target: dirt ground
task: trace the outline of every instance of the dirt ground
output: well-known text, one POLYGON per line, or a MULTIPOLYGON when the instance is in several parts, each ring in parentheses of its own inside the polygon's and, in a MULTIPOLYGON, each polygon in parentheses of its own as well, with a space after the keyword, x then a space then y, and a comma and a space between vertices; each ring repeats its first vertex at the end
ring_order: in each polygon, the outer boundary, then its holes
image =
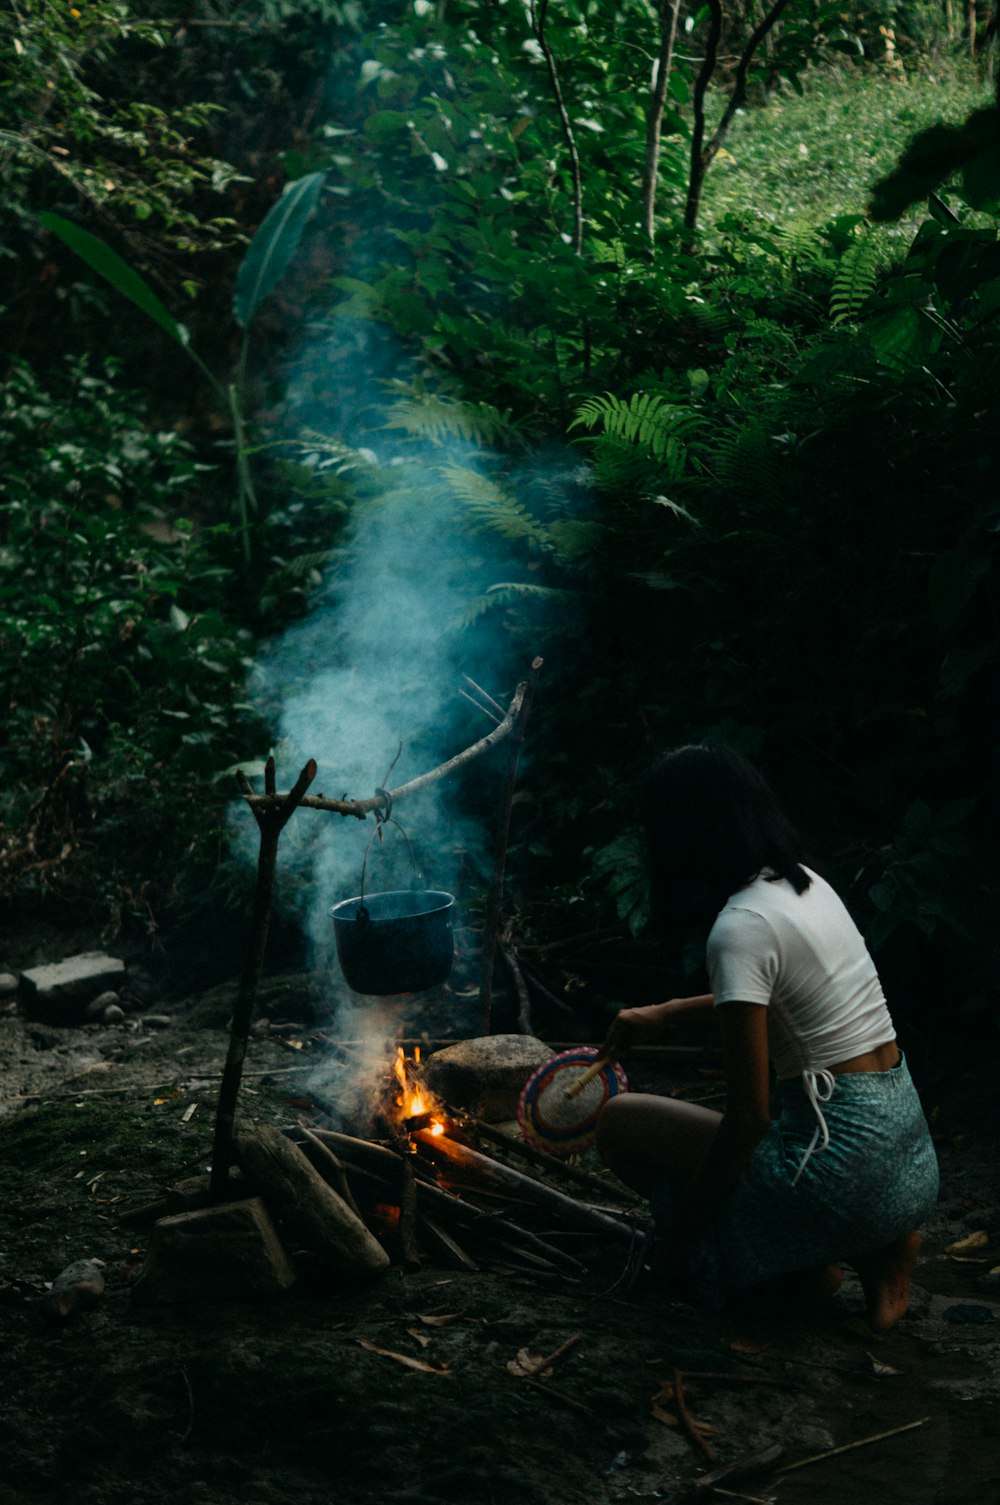
MULTIPOLYGON (((11 1003, 0 1021, 0 1328, 4 1348, 0 1409, 0 1499, 11 1505, 364 1505, 390 1497, 400 1505, 453 1501, 491 1505, 583 1505, 672 1500, 711 1466, 680 1424, 668 1393, 676 1370, 716 1377, 683 1382, 687 1404, 721 1463, 776 1442, 786 1449, 777 1469, 731 1489, 785 1505, 841 1505, 846 1500, 935 1505, 1000 1498, 1000 1458, 996 1446, 1000 1376, 1000 1295, 983 1278, 1000 1260, 997 1140, 988 1078, 963 1077, 932 1108, 942 1171, 942 1199, 925 1235, 909 1314, 894 1333, 877 1339, 867 1329, 853 1275, 826 1309, 797 1315, 706 1314, 647 1287, 623 1285, 623 1252, 579 1235, 572 1250, 587 1272, 574 1278, 514 1266, 465 1274, 427 1264, 362 1285, 307 1265, 294 1289, 275 1301, 146 1307, 133 1303, 130 1284, 149 1231, 120 1221, 122 1212, 208 1165, 213 1109, 233 988, 165 1001, 147 998, 118 1025, 62 1028, 29 1020, 11 1003), (84 1257, 103 1260, 108 1289, 101 1303, 61 1324, 43 1316, 41 1296, 63 1267, 84 1257), (579 1334, 540 1390, 507 1369, 522 1349, 545 1355, 579 1334), (989 1240, 960 1261, 944 1248, 980 1230, 989 1240)), ((290 1125, 308 1099, 306 1058, 318 1050, 314 977, 272 979, 260 1005, 272 1022, 252 1041, 242 1102, 244 1114, 290 1125)), ((637 1086, 690 1093, 707 1084, 647 1068, 637 1086)))

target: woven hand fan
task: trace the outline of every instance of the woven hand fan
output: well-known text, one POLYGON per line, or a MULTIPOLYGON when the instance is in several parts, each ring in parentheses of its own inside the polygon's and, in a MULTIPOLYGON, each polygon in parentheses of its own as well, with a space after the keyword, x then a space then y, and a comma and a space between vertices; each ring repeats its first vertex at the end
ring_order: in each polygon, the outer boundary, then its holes
POLYGON ((609 1098, 627 1090, 627 1081, 620 1064, 600 1058, 598 1051, 591 1047, 578 1047, 558 1054, 538 1069, 527 1082, 519 1102, 518 1117, 523 1137, 553 1155, 563 1157, 582 1151, 594 1143, 599 1113, 609 1098))

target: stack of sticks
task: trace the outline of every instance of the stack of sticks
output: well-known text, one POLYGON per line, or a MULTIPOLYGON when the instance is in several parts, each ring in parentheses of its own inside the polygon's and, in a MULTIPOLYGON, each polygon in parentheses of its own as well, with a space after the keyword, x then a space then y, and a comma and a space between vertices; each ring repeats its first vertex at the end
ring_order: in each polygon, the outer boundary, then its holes
POLYGON ((434 1133, 417 1118, 375 1141, 334 1130, 323 1114, 286 1131, 322 1176, 371 1224, 390 1236, 399 1262, 411 1270, 429 1262, 460 1270, 529 1270, 544 1277, 581 1278, 587 1269, 579 1247, 613 1247, 626 1257, 636 1245, 643 1222, 642 1206, 624 1188, 576 1166, 564 1164, 496 1128, 467 1117, 449 1114, 447 1133, 434 1133), (522 1170, 507 1163, 513 1157, 525 1162, 522 1170))

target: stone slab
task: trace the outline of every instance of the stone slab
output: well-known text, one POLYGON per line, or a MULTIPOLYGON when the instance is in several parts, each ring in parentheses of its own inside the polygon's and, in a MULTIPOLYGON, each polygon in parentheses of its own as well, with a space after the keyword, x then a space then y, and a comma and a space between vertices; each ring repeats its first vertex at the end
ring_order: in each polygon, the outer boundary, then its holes
POLYGON ((21 973, 21 986, 27 1013, 54 1023, 76 1023, 83 1019, 87 1004, 102 993, 120 987, 125 977, 125 962, 101 952, 84 952, 55 963, 29 969, 21 973))

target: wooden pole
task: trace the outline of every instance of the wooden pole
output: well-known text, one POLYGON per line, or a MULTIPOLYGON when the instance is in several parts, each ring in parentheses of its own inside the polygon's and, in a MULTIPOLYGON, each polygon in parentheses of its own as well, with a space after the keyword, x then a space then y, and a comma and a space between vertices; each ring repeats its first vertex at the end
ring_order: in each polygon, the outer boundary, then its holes
POLYGON ((538 675, 543 663, 539 656, 532 663, 512 730, 505 781, 499 810, 494 850, 494 865, 485 913, 479 1001, 483 1035, 491 1034, 493 975, 498 941, 511 813, 519 759, 524 740, 525 726, 530 710, 538 675))
MULTIPOLYGON (((232 1018, 228 1050, 218 1097, 209 1195, 214 1202, 225 1199, 233 1153, 235 1116, 247 1046, 266 949, 274 889, 278 844, 281 832, 316 775, 318 765, 310 758, 292 789, 277 806, 254 811, 260 834, 259 856, 250 927, 250 941, 232 1018)), ((275 764, 272 756, 265 766, 265 789, 269 795, 275 791, 275 764)), ((241 772, 237 777, 244 794, 250 785, 241 772)))

